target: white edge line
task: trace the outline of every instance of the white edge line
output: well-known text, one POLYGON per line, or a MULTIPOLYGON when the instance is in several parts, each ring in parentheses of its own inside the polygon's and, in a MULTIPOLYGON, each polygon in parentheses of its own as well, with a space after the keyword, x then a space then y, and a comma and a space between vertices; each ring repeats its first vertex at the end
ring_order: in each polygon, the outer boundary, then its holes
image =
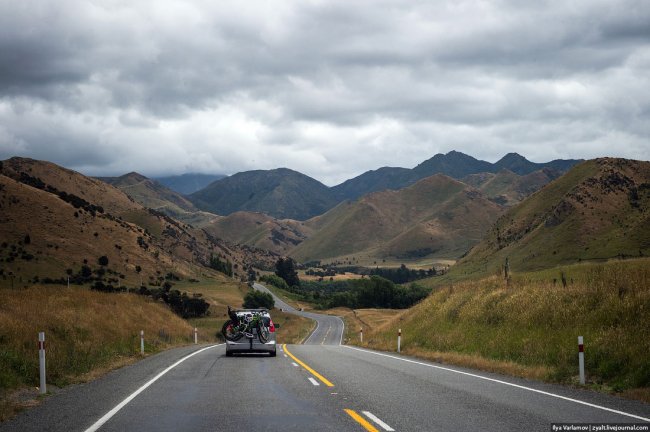
POLYGON ((385 430, 389 432, 394 432, 395 430, 388 425, 369 411, 362 411, 363 414, 385 430))
POLYGON ((343 319, 339 316, 336 317, 341 321, 342 325, 342 329, 340 338, 339 345, 343 345, 342 342, 343 342, 343 338, 345 331, 345 324, 343 319))
POLYGON ((319 386, 319 384, 314 378, 310 377, 307 379, 315 386, 319 386))
POLYGON ((451 372, 501 384, 553 397, 580 404, 594 408, 649 422, 650 422, 650 418, 643 417, 617 410, 567 397, 548 392, 504 381, 469 373, 431 364, 416 361, 376 352, 344 345, 344 347, 362 352, 390 358, 402 361, 434 368, 451 372))
POLYGON ((138 389, 102 417, 84 432, 95 432, 100 428, 118 412, 125 406, 146 389, 171 370, 188 359, 206 350, 224 345, 225 344, 220 344, 207 347, 194 352, 182 358, 161 372, 152 379, 138 389))
POLYGON ((298 367, 299 366, 296 362, 292 362, 292 364, 294 367, 298 367))
MULTIPOLYGON (((309 336, 303 343, 303 344, 307 344, 307 343, 317 331, 319 327, 320 324, 318 320, 310 317, 306 317, 307 318, 314 320, 317 324, 317 326, 312 332, 309 336)), ((303 317, 305 317, 305 316, 303 314, 303 317)))

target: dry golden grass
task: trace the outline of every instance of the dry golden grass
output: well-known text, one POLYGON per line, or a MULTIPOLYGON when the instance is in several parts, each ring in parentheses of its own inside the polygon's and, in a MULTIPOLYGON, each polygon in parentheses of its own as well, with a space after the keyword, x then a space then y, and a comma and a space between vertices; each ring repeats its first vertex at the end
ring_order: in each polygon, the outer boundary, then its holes
MULTIPOLYGON (((502 361, 484 358, 479 356, 463 354, 451 352, 442 352, 428 351, 415 347, 404 348, 401 352, 407 355, 444 364, 445 363, 474 369, 531 379, 543 380, 548 376, 551 371, 548 367, 540 366, 526 366, 510 361, 502 361)), ((396 349, 396 337, 395 340, 395 347, 392 349, 396 349)))
MULTIPOLYGON (((426 299, 406 312, 364 333, 364 347, 395 351, 397 330, 402 328, 402 348, 406 353, 496 372, 574 384, 577 373, 577 336, 585 336, 587 384, 596 389, 620 392, 638 388, 629 394, 645 394, 650 380, 650 363, 646 354, 650 349, 650 267, 648 260, 582 266, 575 270, 576 279, 565 287, 561 284, 533 278, 517 277, 508 286, 501 278, 491 277, 478 281, 470 281, 438 288, 426 299)), ((353 335, 351 342, 358 343, 358 335, 353 335)))
MULTIPOLYGON (((331 279, 335 281, 347 280, 360 279, 361 275, 347 272, 343 274, 337 274, 334 276, 329 276, 323 277, 323 280, 329 280, 331 279)), ((300 280, 311 281, 317 281, 321 279, 319 276, 306 275, 304 271, 299 273, 300 280)))
POLYGON ((189 343, 192 333, 191 325, 175 315, 165 306, 137 295, 100 293, 77 287, 69 288, 50 285, 17 290, 0 290, 3 300, 0 304, 0 389, 5 392, 2 417, 10 415, 14 405, 6 400, 8 391, 26 386, 38 386, 38 333, 43 330, 46 335, 47 380, 49 384, 61 386, 94 378, 99 374, 137 359, 140 355, 139 332, 145 330, 145 350, 147 354, 172 346, 189 343))
POLYGON ((316 324, 313 320, 299 316, 287 313, 275 309, 271 312, 274 323, 280 325, 276 336, 278 344, 300 344, 306 339, 316 326, 316 324))
POLYGON ((642 401, 650 404, 650 387, 646 387, 644 388, 639 388, 623 391, 622 396, 630 399, 634 399, 642 401))

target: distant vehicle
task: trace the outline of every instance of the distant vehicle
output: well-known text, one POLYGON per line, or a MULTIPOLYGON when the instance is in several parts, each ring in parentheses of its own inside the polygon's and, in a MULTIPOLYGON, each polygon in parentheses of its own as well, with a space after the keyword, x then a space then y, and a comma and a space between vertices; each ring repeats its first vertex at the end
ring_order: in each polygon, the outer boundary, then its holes
POLYGON ((276 330, 280 326, 273 323, 272 319, 267 309, 240 309, 234 311, 240 320, 250 319, 255 314, 259 314, 269 332, 266 342, 261 342, 257 332, 257 328, 253 328, 251 332, 246 334, 242 337, 235 341, 226 340, 226 356, 230 357, 237 353, 268 353, 271 357, 275 357, 277 353, 276 346, 276 330))

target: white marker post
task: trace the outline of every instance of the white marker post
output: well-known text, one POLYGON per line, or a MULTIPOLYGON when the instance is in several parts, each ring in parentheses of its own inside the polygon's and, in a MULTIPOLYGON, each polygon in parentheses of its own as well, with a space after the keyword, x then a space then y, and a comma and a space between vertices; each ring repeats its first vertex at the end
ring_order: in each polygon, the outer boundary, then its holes
POLYGON ((46 375, 45 352, 45 332, 39 332, 39 344, 38 342, 39 350, 39 362, 40 384, 40 394, 46 394, 46 375))
POLYGON ((140 334, 141 338, 141 354, 144 355, 144 330, 141 330, 140 334))
POLYGON ((198 330, 196 327, 194 330, 194 343, 197 344, 198 344, 198 330))
POLYGON ((579 361, 579 376, 580 384, 583 385, 585 384, 584 357, 584 351, 583 336, 579 336, 578 339, 579 361))
POLYGON ((401 327, 398 331, 397 348, 397 352, 400 353, 401 351, 401 327))
POLYGON ((361 328, 360 331, 360 342, 363 343, 363 328, 361 328))

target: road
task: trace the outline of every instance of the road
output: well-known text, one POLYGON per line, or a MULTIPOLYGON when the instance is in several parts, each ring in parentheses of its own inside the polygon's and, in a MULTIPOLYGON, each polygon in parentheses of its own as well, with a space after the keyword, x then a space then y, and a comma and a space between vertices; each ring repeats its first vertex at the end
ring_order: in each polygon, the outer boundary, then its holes
MULTIPOLYGON (((365 350, 332 342, 322 331, 307 344, 282 346, 275 359, 262 354, 226 357, 224 345, 192 346, 166 351, 114 372, 88 384, 70 387, 48 398, 39 406, 0 426, 0 431, 29 431, 33 430, 70 431, 308 431, 550 431, 552 423, 633 423, 650 425, 650 405, 584 390, 542 383, 426 362, 396 354, 365 350)), ((337 331, 333 320, 329 333, 337 331)), ((317 317, 327 323, 333 318, 317 317)))
POLYGON ((343 339, 344 327, 343 321, 340 317, 301 311, 297 310, 278 297, 263 285, 255 283, 253 288, 271 294, 274 298, 276 308, 280 308, 284 311, 312 319, 318 324, 312 334, 303 343, 307 345, 341 345, 343 339))

